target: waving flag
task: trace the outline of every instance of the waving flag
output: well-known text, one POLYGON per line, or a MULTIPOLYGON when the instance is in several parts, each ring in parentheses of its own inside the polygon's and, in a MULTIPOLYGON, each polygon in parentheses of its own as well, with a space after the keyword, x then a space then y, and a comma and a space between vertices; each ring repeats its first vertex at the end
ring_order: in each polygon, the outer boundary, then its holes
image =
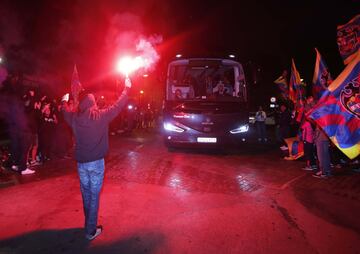
POLYGON ((339 25, 337 28, 337 42, 339 50, 344 62, 344 64, 348 64, 349 63, 356 57, 356 53, 359 51, 360 47, 360 14, 356 16, 346 24, 344 25, 339 25))
POLYGON ((360 53, 358 52, 355 58, 333 82, 328 88, 312 111, 309 112, 308 116, 314 120, 325 132, 335 145, 352 160, 354 158, 360 154, 360 72, 360 53))
POLYGON ((72 95, 76 103, 78 100, 79 93, 83 90, 83 88, 80 82, 78 73, 77 68, 75 63, 72 76, 71 85, 71 89, 72 95))
POLYGON ((304 101, 305 89, 305 85, 301 80, 300 75, 296 68, 294 60, 292 58, 292 63, 290 80, 289 89, 289 97, 293 102, 295 106, 295 110, 297 113, 296 121, 300 122, 302 118, 304 110, 304 101))
POLYGON ((297 96, 297 91, 301 91, 297 88, 300 88, 301 81, 299 73, 296 68, 294 60, 292 58, 292 63, 290 80, 289 89, 289 97, 294 103, 295 104, 297 103, 298 95, 297 96))
POLYGON ((284 139, 289 149, 289 156, 288 156, 283 159, 288 160, 295 160, 303 156, 304 154, 304 146, 302 141, 300 141, 298 137, 290 137, 292 138, 288 138, 284 139))
POLYGON ((314 73, 312 85, 312 93, 313 97, 315 100, 319 100, 323 93, 327 88, 332 81, 332 79, 324 60, 321 56, 318 50, 315 47, 316 53, 316 60, 314 73))
POLYGON ((285 70, 281 76, 273 82, 278 85, 278 87, 280 90, 282 97, 286 99, 287 97, 288 99, 288 93, 289 95, 288 88, 288 83, 286 77, 287 79, 287 71, 285 70))

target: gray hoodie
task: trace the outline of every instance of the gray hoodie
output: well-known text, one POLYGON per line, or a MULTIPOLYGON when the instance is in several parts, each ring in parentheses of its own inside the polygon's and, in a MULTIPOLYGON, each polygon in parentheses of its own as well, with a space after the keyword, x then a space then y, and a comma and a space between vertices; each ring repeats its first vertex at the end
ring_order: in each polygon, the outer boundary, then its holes
POLYGON ((63 112, 65 120, 72 128, 76 143, 75 144, 75 155, 76 161, 81 163, 95 161, 104 158, 108 151, 109 144, 108 139, 108 130, 109 124, 121 111, 125 105, 128 98, 127 93, 128 89, 125 88, 123 92, 116 102, 111 106, 105 109, 99 110, 97 107, 94 96, 91 94, 87 94, 84 99, 81 100, 78 112, 72 112, 68 111, 67 107, 63 107, 63 112))

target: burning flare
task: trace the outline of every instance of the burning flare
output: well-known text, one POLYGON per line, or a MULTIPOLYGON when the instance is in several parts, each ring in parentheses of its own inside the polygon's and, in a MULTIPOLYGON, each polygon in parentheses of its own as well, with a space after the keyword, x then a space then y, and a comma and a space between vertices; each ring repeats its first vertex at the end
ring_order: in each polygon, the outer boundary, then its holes
POLYGON ((121 58, 118 62, 116 68, 118 72, 122 73, 126 76, 144 66, 144 59, 143 59, 139 56, 138 56, 134 58, 128 56, 121 58))
POLYGON ((152 44, 157 44, 161 42, 163 37, 157 36, 148 40, 144 39, 145 38, 140 39, 136 46, 136 51, 140 54, 135 57, 126 56, 122 58, 117 62, 116 69, 118 72, 122 73, 126 76, 139 69, 142 68, 147 71, 153 68, 160 58, 160 57, 156 50, 152 44))

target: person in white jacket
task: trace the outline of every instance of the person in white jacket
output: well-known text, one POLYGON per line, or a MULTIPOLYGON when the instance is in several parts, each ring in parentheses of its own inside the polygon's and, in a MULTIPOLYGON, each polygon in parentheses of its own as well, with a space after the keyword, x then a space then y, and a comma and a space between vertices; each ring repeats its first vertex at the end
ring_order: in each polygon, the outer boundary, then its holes
POLYGON ((266 126, 265 124, 266 118, 267 117, 265 111, 264 112, 261 106, 259 106, 259 108, 255 116, 255 123, 257 131, 258 139, 259 142, 263 141, 265 142, 267 141, 266 126))

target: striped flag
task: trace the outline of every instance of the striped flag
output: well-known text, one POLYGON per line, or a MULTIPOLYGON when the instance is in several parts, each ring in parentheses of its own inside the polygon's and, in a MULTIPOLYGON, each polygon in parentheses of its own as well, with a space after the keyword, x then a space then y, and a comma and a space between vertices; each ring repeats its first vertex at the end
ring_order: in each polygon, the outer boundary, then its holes
POLYGON ((287 99, 289 94, 288 88, 287 75, 287 71, 285 70, 281 76, 273 82, 276 84, 277 84, 279 89, 281 93, 281 96, 285 99, 287 99))
POLYGON ((284 139, 289 149, 289 156, 288 156, 283 159, 288 160, 295 160, 303 156, 304 154, 304 145, 302 141, 300 141, 298 137, 290 137, 292 138, 288 138, 284 139))
POLYGON ((357 157, 360 153, 360 52, 358 52, 355 58, 352 62, 348 64, 344 70, 330 85, 326 91, 325 91, 315 107, 309 112, 308 116, 314 120, 324 131, 335 145, 345 154, 351 159, 357 157))
POLYGON ((72 73, 71 88, 72 95, 73 97, 75 102, 78 102, 78 98, 79 94, 83 89, 83 88, 80 82, 78 73, 76 63, 74 66, 73 75, 72 73))
POLYGON ((339 25, 337 28, 337 42, 340 53, 342 58, 343 58, 344 64, 348 64, 356 57, 356 53, 359 51, 360 47, 360 14, 358 14, 346 24, 344 25, 339 25))
POLYGON ((303 116, 304 108, 305 83, 304 85, 301 80, 300 75, 295 65, 294 59, 292 59, 292 63, 290 80, 289 89, 289 98, 291 99, 294 104, 296 113, 297 113, 296 121, 300 122, 303 116))
POLYGON ((298 98, 299 96, 298 91, 302 91, 301 90, 297 88, 300 88, 301 82, 300 75, 296 68, 295 64, 294 59, 292 59, 292 63, 290 79, 289 88, 289 99, 293 101, 294 104, 297 104, 298 98))
POLYGON ((319 100, 323 93, 327 88, 332 81, 332 79, 324 60, 321 56, 318 50, 315 47, 316 55, 316 60, 314 74, 312 84, 312 93, 313 97, 315 100, 319 100))

